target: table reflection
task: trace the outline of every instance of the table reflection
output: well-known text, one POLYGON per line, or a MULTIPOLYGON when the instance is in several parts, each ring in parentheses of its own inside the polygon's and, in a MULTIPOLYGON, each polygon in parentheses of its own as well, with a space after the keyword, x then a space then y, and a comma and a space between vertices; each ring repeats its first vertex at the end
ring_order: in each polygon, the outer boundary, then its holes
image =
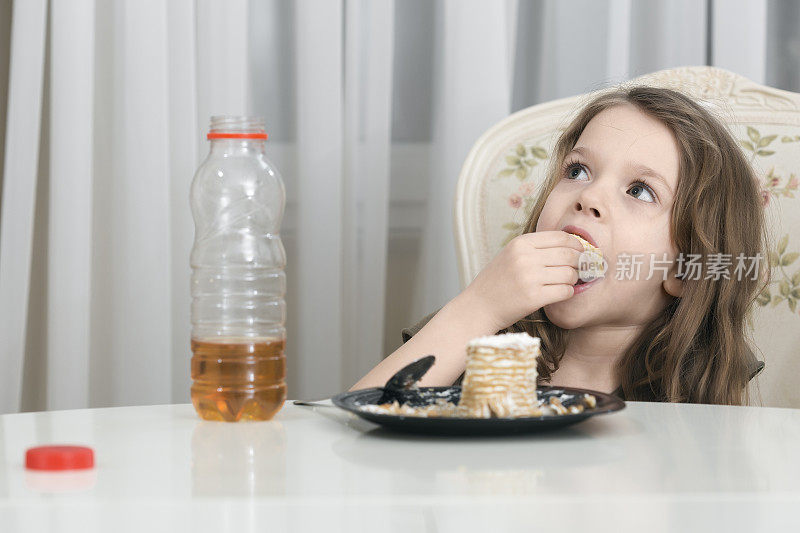
POLYGON ((192 495, 198 497, 250 497, 284 495, 286 490, 286 434, 282 424, 275 420, 266 422, 223 423, 219 422, 198 422, 193 432, 191 441, 192 457, 191 469, 192 475, 192 495))

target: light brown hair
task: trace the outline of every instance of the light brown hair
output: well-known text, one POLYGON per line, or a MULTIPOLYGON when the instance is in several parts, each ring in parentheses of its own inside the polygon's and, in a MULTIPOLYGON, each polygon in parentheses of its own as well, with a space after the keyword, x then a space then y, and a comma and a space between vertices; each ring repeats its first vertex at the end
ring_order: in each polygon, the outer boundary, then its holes
MULTIPOLYGON (((734 265, 739 253, 750 259, 760 253, 762 258, 757 278, 732 276, 728 279, 684 279, 682 296, 671 301, 657 318, 648 323, 620 359, 617 369, 624 399, 638 400, 722 404, 742 404, 748 401, 747 384, 749 379, 747 361, 750 350, 746 337, 746 325, 757 295, 769 283, 770 270, 766 258, 768 243, 757 175, 724 122, 689 97, 675 90, 641 85, 630 87, 618 86, 592 97, 568 125, 556 142, 546 177, 521 232, 534 232, 547 198, 561 177, 564 160, 591 119, 603 110, 619 105, 633 104, 641 111, 665 124, 674 134, 680 150, 678 185, 671 213, 670 238, 680 254, 700 254, 704 261, 712 253, 730 254, 734 265)), ((549 322, 543 308, 510 326, 506 331, 525 332, 542 339, 542 363, 538 364, 540 379, 546 383, 558 367, 565 350, 567 331, 549 322)))

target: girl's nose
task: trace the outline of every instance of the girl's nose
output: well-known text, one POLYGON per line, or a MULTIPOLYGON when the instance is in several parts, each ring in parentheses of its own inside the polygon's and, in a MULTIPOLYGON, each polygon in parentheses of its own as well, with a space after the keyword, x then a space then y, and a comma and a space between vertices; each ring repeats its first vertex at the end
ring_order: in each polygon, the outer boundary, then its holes
POLYGON ((601 214, 598 208, 595 206, 580 199, 575 203, 575 209, 580 212, 585 210, 589 214, 597 218, 601 218, 601 214))
POLYGON ((584 188, 578 196, 575 202, 575 210, 579 212, 584 212, 587 214, 600 219, 605 213, 606 209, 602 199, 602 194, 600 190, 598 190, 597 184, 590 184, 584 188))

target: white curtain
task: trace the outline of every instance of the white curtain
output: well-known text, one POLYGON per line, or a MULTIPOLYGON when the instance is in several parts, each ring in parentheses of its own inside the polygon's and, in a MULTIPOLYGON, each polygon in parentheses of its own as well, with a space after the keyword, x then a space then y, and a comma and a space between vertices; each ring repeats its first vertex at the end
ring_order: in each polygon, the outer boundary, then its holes
POLYGON ((7 0, 0 4, 0 56, 8 57, 7 67, 0 61, 0 97, 5 97, 0 223, 0 412, 189 401, 189 252, 194 234, 187 196, 193 172, 208 150, 204 135, 210 114, 258 114, 267 118, 268 154, 284 175, 288 202, 282 234, 287 251, 289 397, 322 398, 347 388, 399 343, 399 329, 447 302, 460 291, 452 233, 452 202, 458 173, 469 148, 486 128, 514 111, 544 101, 582 93, 650 71, 682 65, 714 64, 767 84, 798 91, 797 29, 786 23, 797 7, 780 1, 557 0, 266 0, 7 0))

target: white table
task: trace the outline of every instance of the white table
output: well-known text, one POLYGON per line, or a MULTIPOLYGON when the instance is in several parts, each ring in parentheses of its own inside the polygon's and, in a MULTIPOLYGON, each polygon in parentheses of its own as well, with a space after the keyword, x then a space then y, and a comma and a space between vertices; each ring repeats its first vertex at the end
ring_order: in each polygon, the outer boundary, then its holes
POLYGON ((199 421, 190 404, 16 414, 0 416, 0 532, 17 531, 213 531, 217 532, 286 531, 528 531, 540 526, 582 531, 797 531, 800 527, 800 410, 768 408, 629 403, 624 411, 595 418, 555 432, 503 438, 438 438, 391 433, 333 407, 298 407, 288 402, 272 422, 232 424, 199 421), (87 444, 96 449, 96 469, 67 475, 27 472, 22 465, 26 448, 49 443, 87 444))

